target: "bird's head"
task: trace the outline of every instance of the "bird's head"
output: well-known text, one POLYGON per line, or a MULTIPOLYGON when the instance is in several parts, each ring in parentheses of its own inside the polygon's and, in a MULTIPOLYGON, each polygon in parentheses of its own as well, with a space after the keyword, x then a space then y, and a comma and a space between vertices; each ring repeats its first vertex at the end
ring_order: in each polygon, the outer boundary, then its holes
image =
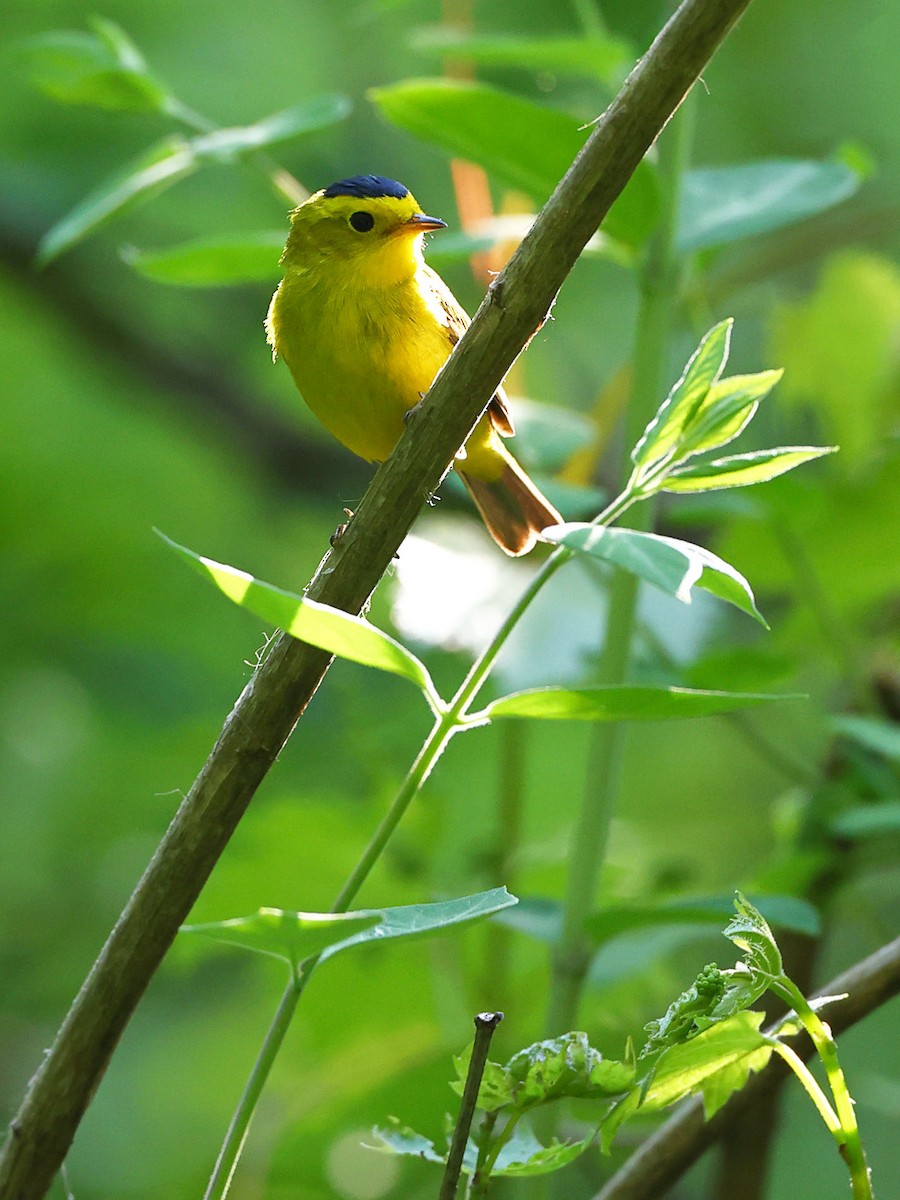
POLYGON ((413 196, 403 184, 379 176, 361 175, 337 182, 317 192, 291 213, 291 230, 281 261, 285 268, 297 267, 304 270, 327 269, 352 272, 359 282, 374 286, 387 286, 413 274, 422 261, 422 234, 447 226, 444 221, 424 214, 413 196))

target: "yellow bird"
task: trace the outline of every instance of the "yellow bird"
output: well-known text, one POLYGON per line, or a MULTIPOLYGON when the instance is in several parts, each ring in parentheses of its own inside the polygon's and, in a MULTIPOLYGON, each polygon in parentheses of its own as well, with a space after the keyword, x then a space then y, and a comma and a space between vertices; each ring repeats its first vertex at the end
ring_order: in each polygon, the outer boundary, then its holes
MULTIPOLYGON (((425 215, 407 188, 393 180, 366 174, 340 181, 316 193, 291 213, 291 229, 280 261, 285 273, 269 307, 265 330, 274 355, 285 360, 307 405, 327 429, 349 449, 369 462, 384 462, 403 431, 405 414, 419 403, 470 321, 440 276, 424 263, 423 234, 447 226, 443 220, 425 215)), ((495 541, 511 556, 531 550, 541 530, 562 520, 502 443, 515 432, 500 388, 456 459, 456 467, 495 541)))

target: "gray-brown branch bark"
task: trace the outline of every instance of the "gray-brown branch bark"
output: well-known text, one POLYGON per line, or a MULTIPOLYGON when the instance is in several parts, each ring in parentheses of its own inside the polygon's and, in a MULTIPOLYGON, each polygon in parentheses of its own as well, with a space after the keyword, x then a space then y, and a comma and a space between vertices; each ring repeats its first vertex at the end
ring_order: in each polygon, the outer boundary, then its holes
MULTIPOLYGON (((379 470, 349 528, 317 573, 308 595, 354 614, 360 611, 392 559, 426 498, 431 494, 517 355, 546 315, 569 270, 639 162, 750 0, 684 0, 607 110, 505 271, 492 286, 472 323, 388 462, 379 470)), ((65 1155, 123 1029, 249 803, 330 665, 327 654, 282 636, 241 694, 202 770, 180 808, 67 1015, 52 1048, 32 1080, 0 1156, 0 1200, 40 1200, 65 1155)))

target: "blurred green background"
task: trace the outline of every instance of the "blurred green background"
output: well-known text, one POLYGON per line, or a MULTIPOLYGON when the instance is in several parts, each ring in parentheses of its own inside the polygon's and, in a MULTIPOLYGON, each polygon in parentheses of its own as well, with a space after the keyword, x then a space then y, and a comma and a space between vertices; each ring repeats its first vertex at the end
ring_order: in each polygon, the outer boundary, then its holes
MULTIPOLYGON (((0 692, 0 1117, 11 1118, 28 1079, 248 675, 269 631, 213 594, 154 538, 153 529, 287 588, 303 586, 342 513, 362 496, 370 471, 331 442, 302 407, 284 367, 273 367, 262 328, 272 282, 217 289, 167 287, 137 274, 121 249, 153 250, 193 238, 286 228, 285 203, 251 167, 210 166, 117 220, 40 271, 32 264, 39 238, 96 184, 172 128, 161 116, 61 106, 32 87, 16 42, 58 28, 84 30, 93 7, 44 0, 6 12, 0 114, 0 329, 3 363, 0 512, 3 663, 0 692)), ((663 530, 710 544, 750 578, 772 633, 719 606, 644 596, 639 670, 707 686, 808 692, 811 699, 743 717, 633 728, 602 886, 610 901, 749 890, 800 894, 823 907, 817 983, 897 934, 897 828, 863 838, 847 813, 898 797, 886 757, 839 733, 834 714, 897 711, 897 409, 900 353, 898 8, 870 2, 810 7, 801 0, 758 0, 708 69, 694 99, 694 164, 719 167, 762 158, 828 158, 844 146, 873 166, 853 199, 807 221, 693 261, 672 337, 670 380, 713 320, 736 316, 731 371, 786 366, 787 377, 758 420, 763 442, 841 443, 845 453, 716 506, 682 500, 662 513, 663 530)), ((367 1131, 392 1114, 435 1137, 452 1102, 449 1057, 467 1043, 475 1010, 504 1007, 496 1058, 542 1036, 548 949, 539 939, 481 928, 433 942, 367 948, 329 963, 311 987, 255 1123, 232 1193, 237 1198, 433 1196, 432 1173, 358 1148, 367 1131)), ((349 119, 272 151, 310 190, 363 171, 402 179, 425 207, 459 228, 447 154, 386 123, 366 90, 442 71, 441 58, 414 49, 416 30, 460 17, 460 8, 417 0, 185 5, 110 1, 101 14, 122 25, 182 101, 222 126, 240 125, 329 91, 350 97, 349 119)), ((68 1159, 68 1181, 78 1200, 198 1196, 283 984, 279 966, 224 949, 177 943, 128 1030, 68 1159)), ((214 921, 269 906, 326 910, 428 730, 424 706, 404 682, 336 663, 204 891, 194 919, 214 921)), ((573 814, 585 786, 590 730, 548 726, 481 730, 454 743, 362 895, 362 905, 415 903, 506 883, 520 896, 559 898, 573 814), (506 876, 496 797, 518 764, 524 772, 524 828, 506 876)), ((416 639, 439 681, 451 688, 529 567, 504 561, 447 487, 375 597, 372 619, 416 639)), ((634 271, 608 258, 583 258, 514 375, 514 391, 602 424, 633 347, 638 297, 634 271)), ((594 1043, 615 1057, 711 957, 727 962, 727 944, 707 929, 674 927, 611 941, 598 956, 581 1018, 594 1043)), ((605 599, 593 575, 571 567, 530 616, 503 663, 504 680, 520 685, 585 677, 599 652, 605 599)), ((900 1077, 896 1008, 885 1008, 842 1041, 879 1194, 900 1188, 896 1146, 900 1077)), ((839 1192, 842 1168, 798 1088, 785 1104, 768 1196, 800 1200, 839 1192)), ((608 104, 615 81, 546 70, 478 67, 479 79, 589 120, 608 104)), ((590 21, 582 4, 500 0, 468 14, 478 32, 578 35, 590 21)), ((636 57, 661 25, 665 5, 617 0, 595 10, 636 57)), ((470 312, 482 292, 464 259, 442 261, 432 257, 470 312)), ((590 1195, 611 1165, 591 1152, 566 1177, 572 1195, 590 1195)), ((622 444, 614 435, 599 468, 602 487, 616 477, 622 444)), ((676 1194, 703 1196, 704 1166, 676 1194)), ((498 208, 509 195, 491 178, 498 208)))

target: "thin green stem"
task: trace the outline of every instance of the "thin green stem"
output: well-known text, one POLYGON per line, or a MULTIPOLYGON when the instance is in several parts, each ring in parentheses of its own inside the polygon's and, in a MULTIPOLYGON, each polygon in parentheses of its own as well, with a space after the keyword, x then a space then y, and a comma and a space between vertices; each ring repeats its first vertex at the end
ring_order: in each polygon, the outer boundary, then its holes
MULTIPOLYGON (((584 934, 584 923, 594 903, 618 793, 627 727, 619 723, 598 726, 591 731, 584 793, 572 838, 561 935, 555 953, 546 1031, 552 1036, 576 1024, 579 1001, 592 950, 584 934)), ((641 272, 641 300, 636 337, 633 393, 626 420, 627 445, 635 444, 658 406, 668 366, 670 336, 680 264, 674 247, 682 179, 689 151, 691 124, 687 104, 672 122, 660 142, 659 172, 664 191, 660 222, 641 272)), ((632 574, 618 571, 612 581, 605 643, 599 673, 603 683, 620 684, 627 678, 636 619, 638 583, 632 574)), ((633 522, 636 529, 648 529, 652 524, 652 510, 648 505, 633 522)))
POLYGON ((840 1140, 841 1124, 838 1117, 811 1071, 793 1049, 775 1036, 769 1042, 772 1048, 789 1066, 800 1081, 815 1105, 829 1131, 840 1140))
POLYGON ((222 1200, 226 1196, 249 1129, 251 1120, 260 1096, 285 1037, 302 990, 296 979, 292 979, 283 996, 240 1100, 231 1120, 203 1200, 222 1200))
POLYGON ((825 1070, 834 1101, 834 1106, 839 1126, 835 1129, 829 1126, 838 1143, 841 1154, 849 1170, 854 1200, 873 1200, 872 1185, 856 1118, 854 1106, 838 1057, 836 1045, 829 1026, 817 1015, 798 987, 788 977, 782 977, 771 988, 792 1006, 814 1045, 825 1070))

